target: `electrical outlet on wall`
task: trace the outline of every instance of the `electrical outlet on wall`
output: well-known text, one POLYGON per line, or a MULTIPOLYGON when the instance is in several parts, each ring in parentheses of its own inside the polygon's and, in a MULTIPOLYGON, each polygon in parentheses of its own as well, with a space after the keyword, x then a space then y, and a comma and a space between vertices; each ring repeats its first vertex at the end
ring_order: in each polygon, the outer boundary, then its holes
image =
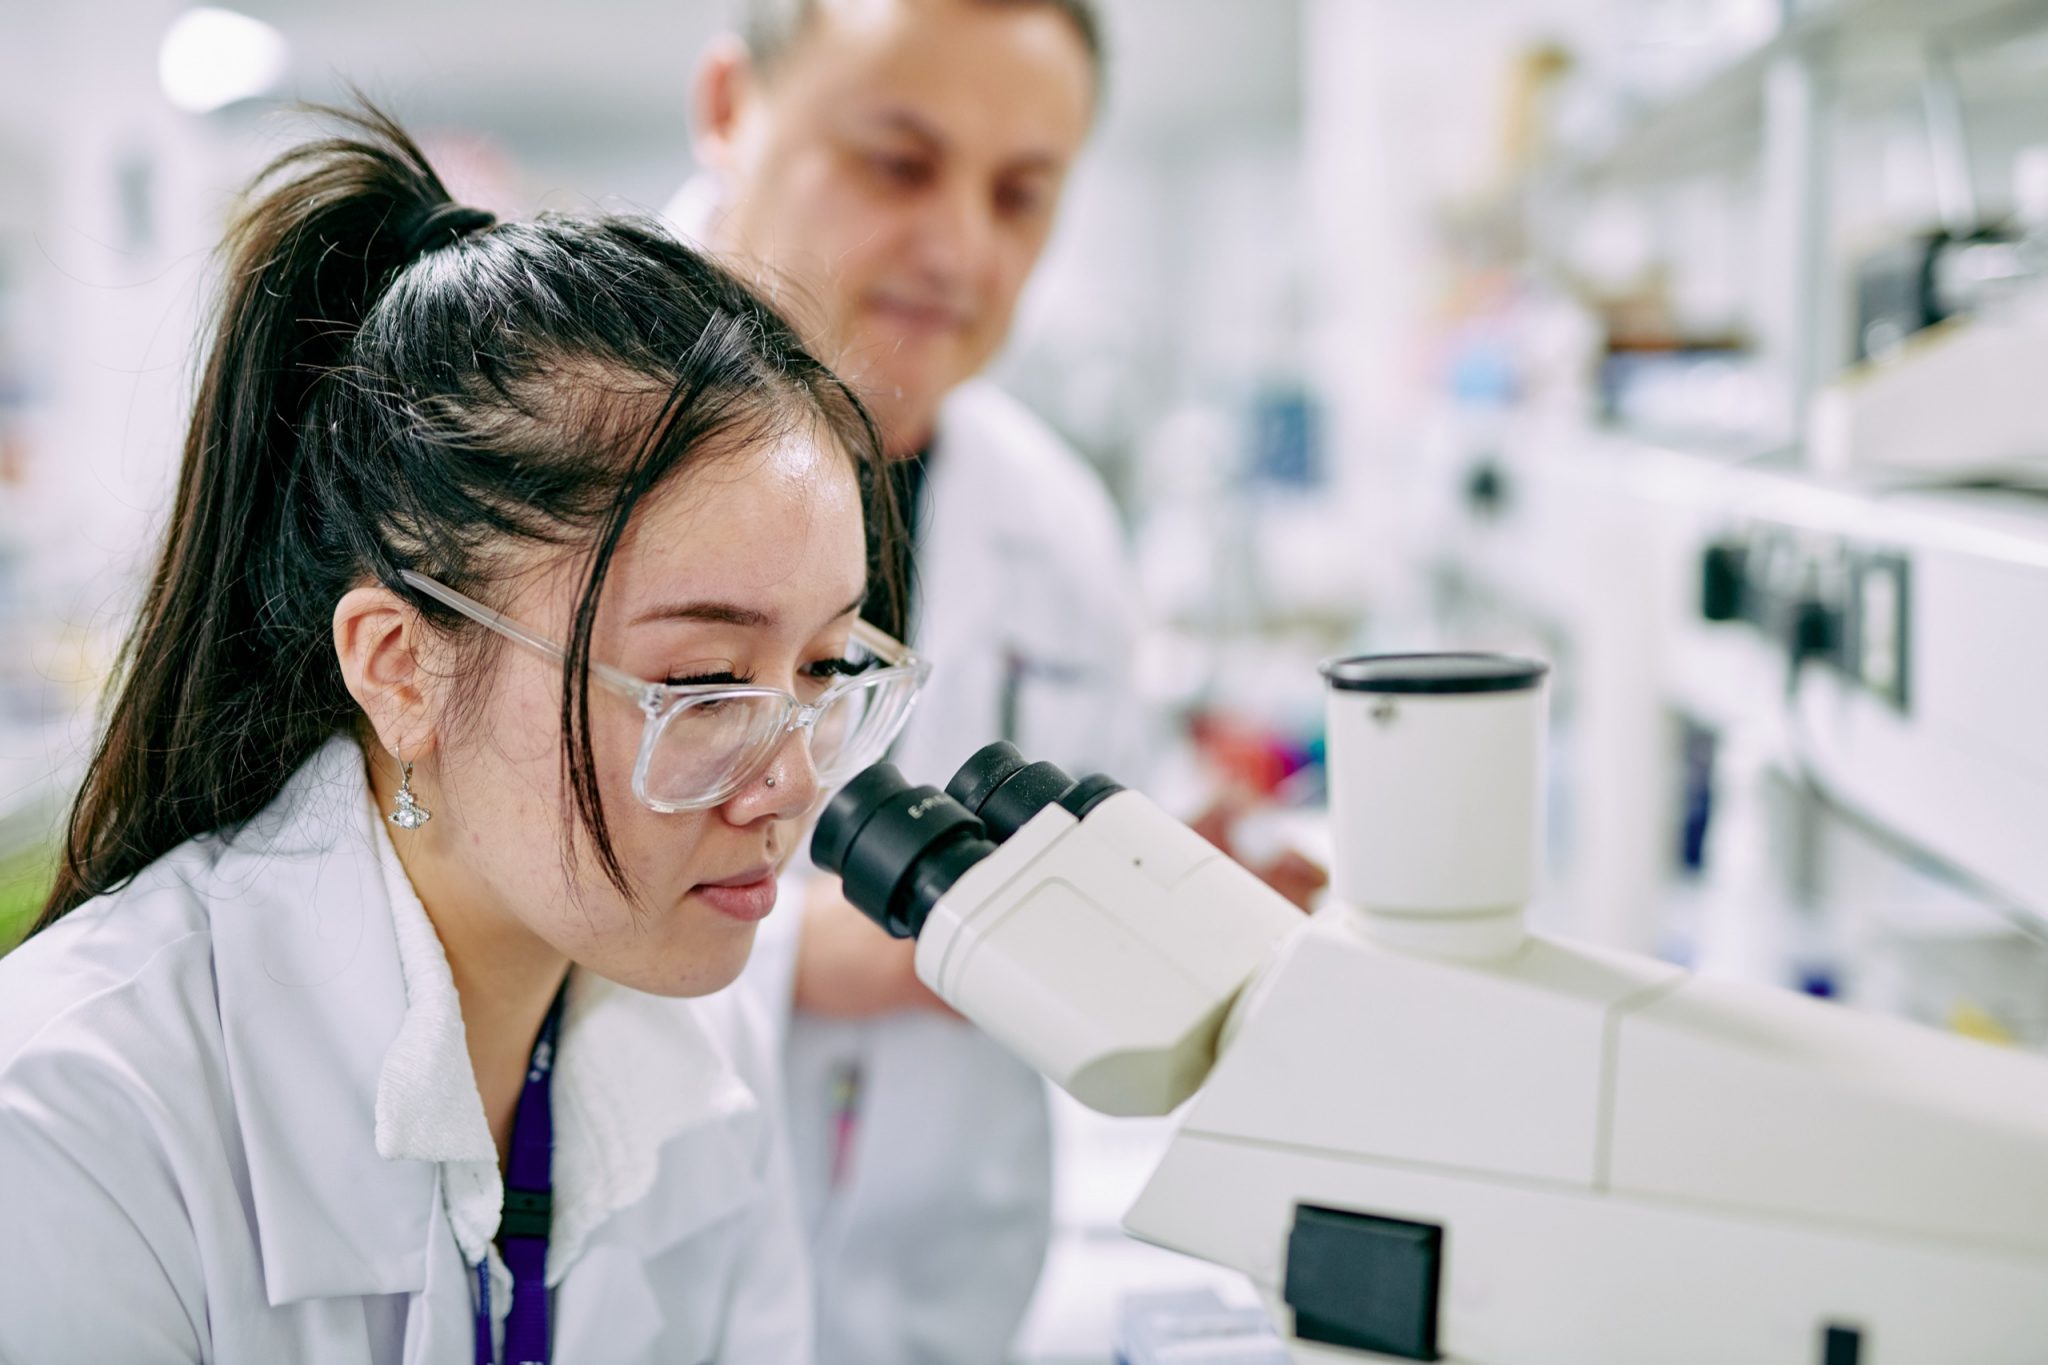
POLYGON ((1904 712, 1908 707, 1910 692, 1910 561, 1905 554, 1893 551, 1859 551, 1853 556, 1845 669, 1862 686, 1904 712))

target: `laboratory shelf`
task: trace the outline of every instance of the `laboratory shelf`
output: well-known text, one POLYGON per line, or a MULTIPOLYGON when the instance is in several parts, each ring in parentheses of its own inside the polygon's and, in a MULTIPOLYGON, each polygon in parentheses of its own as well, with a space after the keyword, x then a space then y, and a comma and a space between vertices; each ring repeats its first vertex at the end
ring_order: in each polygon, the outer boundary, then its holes
MULTIPOLYGON (((1840 108, 1872 108, 1916 96, 1924 71, 1919 55, 1930 48, 1961 54, 2048 23, 2048 0, 1842 0, 1834 4, 1810 7, 1787 22, 1776 35, 1700 79, 1685 92, 1635 112, 1628 127, 1604 143, 1565 158, 1558 170, 1563 181, 1665 177, 1730 167, 1754 159, 1763 142, 1767 85, 1773 68, 1786 57, 1809 57, 1828 68, 1840 108)), ((2038 53, 2019 49, 2020 60, 2033 63, 2000 83, 1993 94, 2039 97, 2038 53)))

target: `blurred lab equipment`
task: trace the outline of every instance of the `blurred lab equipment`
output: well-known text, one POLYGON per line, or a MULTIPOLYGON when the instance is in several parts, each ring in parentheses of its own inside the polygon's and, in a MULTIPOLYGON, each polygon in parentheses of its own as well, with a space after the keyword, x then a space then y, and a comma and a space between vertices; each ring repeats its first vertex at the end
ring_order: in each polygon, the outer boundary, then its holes
POLYGON ((1117 1350, 1118 1365, 1288 1365, 1287 1350, 1264 1312, 1256 1306, 1230 1307, 1212 1289, 1131 1295, 1120 1313, 1117 1350))
POLYGON ((916 936, 918 974, 940 995, 1083 1102, 1109 1113, 1158 1115, 1191 1100, 1166 1156, 1125 1220, 1134 1236, 1240 1269, 1251 1278, 1304 1362, 1389 1358, 1462 1361, 1792 1365, 2037 1360, 2048 1329, 2048 1067, 2043 1061, 1763 987, 1702 978, 1665 962, 1530 934, 1522 917, 1537 880, 1547 666, 1502 655, 1359 656, 1327 665, 1335 902, 1309 921, 1139 794, 989 746, 941 792, 911 786, 887 764, 866 771, 830 803, 811 848, 858 906, 897 936, 916 936))
POLYGON ((1987 479, 2048 474, 2048 427, 2038 402, 2039 377, 2048 366, 2048 149, 2034 146, 2017 158, 2018 210, 2014 221, 1932 230, 1876 250, 1854 265, 1853 365, 1816 394, 1807 424, 1811 456, 1815 468, 1832 473, 1907 472, 1987 479))

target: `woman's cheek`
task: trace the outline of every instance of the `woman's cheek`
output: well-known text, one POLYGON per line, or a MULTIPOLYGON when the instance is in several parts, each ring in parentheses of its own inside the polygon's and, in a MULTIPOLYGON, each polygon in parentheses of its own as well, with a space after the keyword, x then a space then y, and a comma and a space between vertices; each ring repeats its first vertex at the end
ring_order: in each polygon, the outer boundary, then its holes
POLYGON ((665 814, 654 812, 632 800, 632 815, 615 826, 620 835, 630 838, 630 846, 622 841, 618 848, 627 867, 643 885, 650 901, 666 903, 684 894, 697 880, 698 850, 706 816, 700 812, 665 814))

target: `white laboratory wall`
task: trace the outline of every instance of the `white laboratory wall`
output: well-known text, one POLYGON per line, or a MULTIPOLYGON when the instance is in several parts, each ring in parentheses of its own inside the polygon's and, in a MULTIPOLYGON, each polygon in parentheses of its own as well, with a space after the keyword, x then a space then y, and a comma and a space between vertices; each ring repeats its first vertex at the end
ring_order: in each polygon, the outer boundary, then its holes
POLYGON ((1471 0, 1422 7, 1395 0, 1308 0, 1304 8, 1302 157, 1307 209, 1304 332, 1316 392, 1325 410, 1345 516, 1368 555, 1360 588, 1380 616, 1398 624, 1410 619, 1415 586, 1409 576, 1413 476, 1433 426, 1431 356, 1423 343, 1440 308, 1444 283, 1436 244, 1445 205, 1484 191, 1499 177, 1508 116, 1504 95, 1511 60, 1526 44, 1558 33, 1596 0, 1507 5, 1471 0))
POLYGON ((1191 403, 1237 403, 1260 376, 1299 367, 1295 310, 1302 264, 1299 85, 1300 7, 1296 0, 1250 6, 1219 0, 1115 0, 1103 7, 1109 60, 1105 106, 1062 206, 1060 223, 1020 307, 1016 331, 995 372, 1099 463, 1135 521, 1155 472, 1139 467, 1147 436, 1175 409, 1191 403))
POLYGON ((17 478, 0 489, 0 553, 5 553, 5 668, 13 701, 0 754, 0 809, 31 793, 54 772, 75 770, 82 738, 79 709, 115 647, 170 490, 192 382, 191 343, 202 311, 209 254, 220 224, 219 147, 204 125, 168 115, 156 83, 157 40, 176 5, 138 2, 115 24, 90 7, 21 7, 6 16, 11 41, 0 45, 0 81, 11 93, 0 113, 0 203, 6 203, 0 246, 11 302, 5 339, 19 385, 4 414, 19 452, 17 478))

